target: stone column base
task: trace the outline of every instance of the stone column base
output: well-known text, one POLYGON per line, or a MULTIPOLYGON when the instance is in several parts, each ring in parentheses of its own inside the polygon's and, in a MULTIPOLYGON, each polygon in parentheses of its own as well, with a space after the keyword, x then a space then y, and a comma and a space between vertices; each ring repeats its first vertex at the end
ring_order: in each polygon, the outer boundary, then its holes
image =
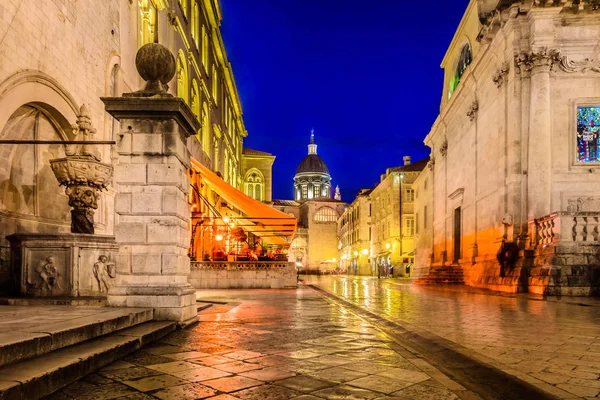
POLYGON ((163 320, 176 321, 181 326, 186 326, 198 321, 195 289, 189 285, 182 285, 180 286, 116 286, 110 289, 108 296, 108 305, 116 307, 150 307, 154 309, 154 320, 163 320))

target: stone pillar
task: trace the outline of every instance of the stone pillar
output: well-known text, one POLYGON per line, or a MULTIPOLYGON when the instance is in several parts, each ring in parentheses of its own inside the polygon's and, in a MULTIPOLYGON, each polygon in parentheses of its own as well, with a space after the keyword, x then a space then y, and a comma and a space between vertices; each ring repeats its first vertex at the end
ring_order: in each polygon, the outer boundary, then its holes
POLYGON ((551 135, 552 119, 550 99, 550 72, 555 62, 558 62, 560 57, 558 51, 542 48, 541 50, 517 55, 517 63, 522 73, 530 73, 530 97, 529 120, 528 155, 527 176, 527 216, 528 220, 541 217, 551 213, 551 135))
POLYGON ((186 139, 197 132, 201 126, 183 100, 166 93, 162 85, 173 78, 175 61, 172 55, 162 45, 150 44, 142 47, 136 58, 136 65, 140 75, 149 82, 144 90, 119 97, 103 98, 107 112, 121 123, 117 147, 118 161, 115 166, 114 184, 117 190, 115 205, 115 235, 119 248, 117 280, 108 293, 109 306, 154 307, 154 318, 160 320, 172 320, 184 325, 197 321, 195 290, 188 282, 190 271, 190 261, 187 253, 190 242, 189 222, 190 212, 186 199, 190 186, 185 172, 190 164, 190 156, 186 144, 186 139))

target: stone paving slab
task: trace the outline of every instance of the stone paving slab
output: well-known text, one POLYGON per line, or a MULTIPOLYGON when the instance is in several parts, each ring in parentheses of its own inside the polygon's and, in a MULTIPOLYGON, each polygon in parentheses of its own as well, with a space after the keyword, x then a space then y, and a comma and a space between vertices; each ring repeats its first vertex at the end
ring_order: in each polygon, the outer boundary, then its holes
POLYGON ((422 336, 447 340, 457 345, 470 357, 516 377, 560 398, 567 399, 596 398, 600 395, 600 300, 595 298, 548 297, 519 295, 501 295, 465 287, 441 288, 415 285, 395 280, 380 280, 369 277, 310 277, 305 280, 333 294, 422 336))
POLYGON ((216 400, 266 400, 381 399, 388 398, 449 400, 469 397, 469 392, 457 383, 454 391, 447 388, 447 381, 453 381, 434 369, 427 371, 409 359, 401 349, 394 350, 395 343, 385 334, 364 320, 329 302, 314 289, 302 288, 296 290, 244 290, 212 291, 205 296, 237 302, 236 307, 223 307, 221 313, 215 313, 213 307, 200 313, 200 323, 185 330, 177 331, 121 360, 52 395, 48 399, 79 399, 94 394, 94 399, 185 399, 208 398, 216 400), (101 388, 114 384, 116 397, 101 388))

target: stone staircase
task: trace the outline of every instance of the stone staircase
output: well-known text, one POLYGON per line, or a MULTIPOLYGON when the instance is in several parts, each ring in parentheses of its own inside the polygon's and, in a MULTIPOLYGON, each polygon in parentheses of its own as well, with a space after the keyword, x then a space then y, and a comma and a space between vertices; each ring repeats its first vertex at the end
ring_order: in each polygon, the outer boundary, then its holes
MULTIPOLYGON (((149 308, 125 308, 85 307, 89 312, 83 315, 80 307, 55 306, 47 312, 64 311, 64 318, 49 322, 38 324, 35 316, 18 317, 12 324, 16 329, 0 332, 0 399, 38 399, 51 393, 114 361, 119 359, 147 344, 160 338, 176 329, 176 324, 168 321, 153 321, 153 310, 149 308)), ((1 306, 0 311, 0 326, 10 323, 10 312, 25 314, 31 307, 1 306)))
POLYGON ((457 265, 447 265, 441 266, 432 267, 426 275, 417 279, 412 283, 426 285, 460 284, 464 284, 464 276, 462 268, 457 265))

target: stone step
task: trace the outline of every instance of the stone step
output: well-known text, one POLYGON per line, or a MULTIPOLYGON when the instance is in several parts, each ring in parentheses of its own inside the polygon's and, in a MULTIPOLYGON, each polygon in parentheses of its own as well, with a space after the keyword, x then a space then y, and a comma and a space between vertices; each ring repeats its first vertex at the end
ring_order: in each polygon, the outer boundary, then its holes
POLYGON ((46 396, 63 387, 106 365, 119 359, 149 343, 162 337, 176 329, 176 323, 167 321, 152 321, 143 323, 133 327, 121 330, 58 350, 35 358, 0 368, 0 399, 37 399, 46 396))
MULTIPOLYGON (((38 357, 51 352, 134 326, 149 321, 153 320, 153 310, 149 308, 119 308, 97 307, 80 307, 82 311, 89 310, 89 315, 84 315, 80 313, 72 318, 58 320, 54 322, 39 323, 33 318, 30 324, 0 333, 0 367, 26 360, 34 357, 38 357)), ((20 313, 23 307, 2 306, 1 311, 10 312, 14 308, 14 313, 20 313)), ((74 307, 67 307, 64 312, 66 316, 74 307)))

